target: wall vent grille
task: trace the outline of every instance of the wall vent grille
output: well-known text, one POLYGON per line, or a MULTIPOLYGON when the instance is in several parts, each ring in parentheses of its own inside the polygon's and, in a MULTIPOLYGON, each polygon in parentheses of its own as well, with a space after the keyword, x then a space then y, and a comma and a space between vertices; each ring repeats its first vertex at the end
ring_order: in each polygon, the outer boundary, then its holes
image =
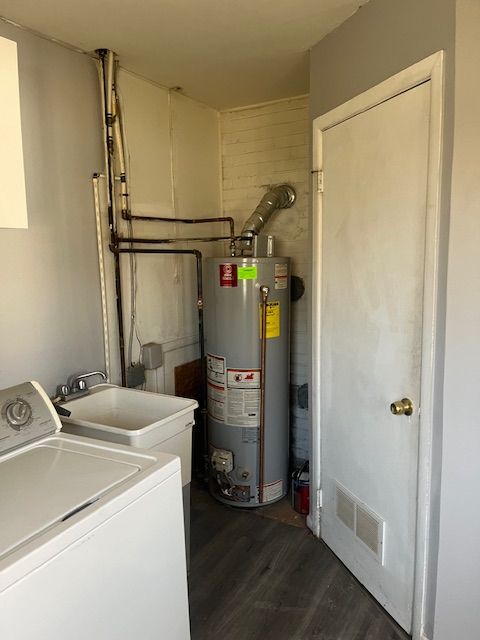
POLYGON ((346 493, 337 486, 336 501, 336 515, 351 531, 355 532, 355 501, 346 493))
POLYGON ((383 565, 383 553, 385 524, 383 520, 356 497, 336 482, 335 504, 336 516, 353 534, 358 539, 371 551, 379 562, 383 565))

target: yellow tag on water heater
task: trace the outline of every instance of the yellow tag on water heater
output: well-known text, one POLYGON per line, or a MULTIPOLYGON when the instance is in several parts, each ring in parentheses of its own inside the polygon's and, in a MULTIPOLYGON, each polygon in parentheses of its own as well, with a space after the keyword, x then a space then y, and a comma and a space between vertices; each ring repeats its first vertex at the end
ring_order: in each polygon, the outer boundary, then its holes
MULTIPOLYGON (((268 302, 266 312, 266 338, 275 338, 280 336, 280 301, 275 301, 273 302, 268 302)), ((263 304, 259 303, 260 329, 260 339, 262 336, 262 316, 263 304)))

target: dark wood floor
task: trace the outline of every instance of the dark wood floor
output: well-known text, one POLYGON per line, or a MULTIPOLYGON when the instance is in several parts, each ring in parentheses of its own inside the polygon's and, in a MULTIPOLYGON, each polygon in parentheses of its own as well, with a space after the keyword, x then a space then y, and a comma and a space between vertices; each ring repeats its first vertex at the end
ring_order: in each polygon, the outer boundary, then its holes
POLYGON ((307 530, 264 517, 250 511, 226 507, 214 501, 203 490, 195 489, 193 493, 191 536, 190 600, 192 640, 406 640, 408 637, 356 580, 323 543, 315 539, 307 530))

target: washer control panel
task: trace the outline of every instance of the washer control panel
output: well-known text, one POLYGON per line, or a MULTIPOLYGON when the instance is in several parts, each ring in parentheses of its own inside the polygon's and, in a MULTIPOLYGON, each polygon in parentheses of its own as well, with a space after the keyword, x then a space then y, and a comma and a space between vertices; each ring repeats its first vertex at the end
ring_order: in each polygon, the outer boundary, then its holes
POLYGON ((59 430, 61 425, 58 417, 47 395, 37 382, 26 382, 19 385, 5 389, 0 391, 0 454, 13 449, 44 436, 50 435, 59 430))

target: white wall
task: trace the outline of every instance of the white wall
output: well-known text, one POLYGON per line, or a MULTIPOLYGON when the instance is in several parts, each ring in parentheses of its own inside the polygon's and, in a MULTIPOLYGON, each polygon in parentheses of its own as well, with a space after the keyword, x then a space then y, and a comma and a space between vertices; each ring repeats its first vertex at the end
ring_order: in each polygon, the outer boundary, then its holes
POLYGON ((118 75, 118 80, 125 124, 125 131, 127 138, 127 149, 130 159, 130 189, 132 196, 132 204, 139 215, 159 215, 159 211, 166 216, 174 217, 171 163, 171 148, 169 118, 169 95, 167 91, 152 83, 120 69, 118 75))
MULTIPOLYGON (((275 213, 266 230, 275 236, 277 255, 290 256, 292 260, 292 273, 303 278, 306 284, 309 272, 308 251, 308 238, 309 138, 308 97, 300 97, 221 113, 221 124, 223 187, 223 214, 234 217, 238 233, 270 185, 287 182, 293 185, 297 193, 297 200, 293 208, 275 213)), ((291 384, 301 385, 307 382, 308 355, 307 346, 307 294, 292 305, 291 358, 291 384)), ((293 456, 299 460, 308 458, 309 436, 306 410, 293 405, 291 419, 293 456)))
MULTIPOLYGON (((0 286, 0 389, 30 378, 38 379, 50 393, 74 371, 105 368, 95 223, 91 179, 93 172, 104 172, 100 103, 97 73, 93 59, 1 22, 0 34, 18 42, 21 108, 29 225, 28 230, 0 229, 0 252, 3 274, 0 286)), ((212 109, 122 71, 120 77, 130 164, 133 213, 193 217, 221 213, 219 136, 218 113, 212 109)), ((138 287, 137 304, 138 332, 143 342, 158 341, 165 345, 165 367, 149 377, 150 387, 173 392, 174 366, 198 357, 198 337, 194 261, 190 258, 139 256, 138 261, 138 287)), ((110 351, 115 380, 119 381, 113 274, 105 208, 103 207, 104 244, 109 298, 110 351)), ((223 233, 226 229, 170 224, 136 223, 135 233, 152 236, 189 236, 193 228, 201 234, 223 233)), ((128 338, 128 259, 122 259, 126 305, 126 334, 128 338)), ((216 248, 199 245, 207 256, 216 248)), ((138 359, 139 347, 135 341, 133 360, 138 359)), ((101 197, 104 206, 105 184, 101 183, 101 197)))
MULTIPOLYGON (((218 113, 211 108, 124 71, 120 70, 118 80, 124 118, 124 127, 129 157, 131 206, 133 214, 180 218, 196 218, 221 214, 219 136, 218 113)), ((192 257, 136 255, 137 280, 136 315, 137 335, 133 340, 132 362, 140 359, 140 343, 159 342, 164 346, 165 364, 154 372, 147 372, 147 389, 174 393, 174 366, 199 357, 198 340, 195 261, 192 257)), ((225 234, 221 225, 195 225, 134 221, 134 236, 175 238, 196 235, 225 234)), ((113 260, 109 253, 104 211, 106 260, 109 284, 109 309, 111 332, 111 354, 114 365, 112 379, 119 382, 118 347, 115 329, 116 316, 113 285, 113 260)), ((127 345, 130 327, 130 270, 128 257, 121 256, 122 276, 125 307, 125 339, 127 345)), ((199 248, 206 257, 216 249, 206 244, 183 244, 160 245, 161 248, 199 248)), ((126 234, 127 226, 121 221, 118 229, 126 234)))
POLYGON ((0 389, 28 379, 36 379, 53 395, 57 384, 65 382, 68 375, 81 369, 91 370, 103 367, 101 317, 91 179, 92 172, 101 170, 103 165, 97 73, 91 59, 1 22, 0 35, 18 42, 21 115, 29 229, 0 229, 0 262, 2 274, 0 285, 0 389))
POLYGON ((480 434, 476 403, 480 394, 480 161, 480 88, 478 84, 478 70, 480 66, 480 4, 475 0, 458 0, 456 16, 456 51, 454 144, 448 273, 443 445, 437 597, 434 635, 435 640, 450 640, 454 638, 477 638, 480 633, 480 434))

